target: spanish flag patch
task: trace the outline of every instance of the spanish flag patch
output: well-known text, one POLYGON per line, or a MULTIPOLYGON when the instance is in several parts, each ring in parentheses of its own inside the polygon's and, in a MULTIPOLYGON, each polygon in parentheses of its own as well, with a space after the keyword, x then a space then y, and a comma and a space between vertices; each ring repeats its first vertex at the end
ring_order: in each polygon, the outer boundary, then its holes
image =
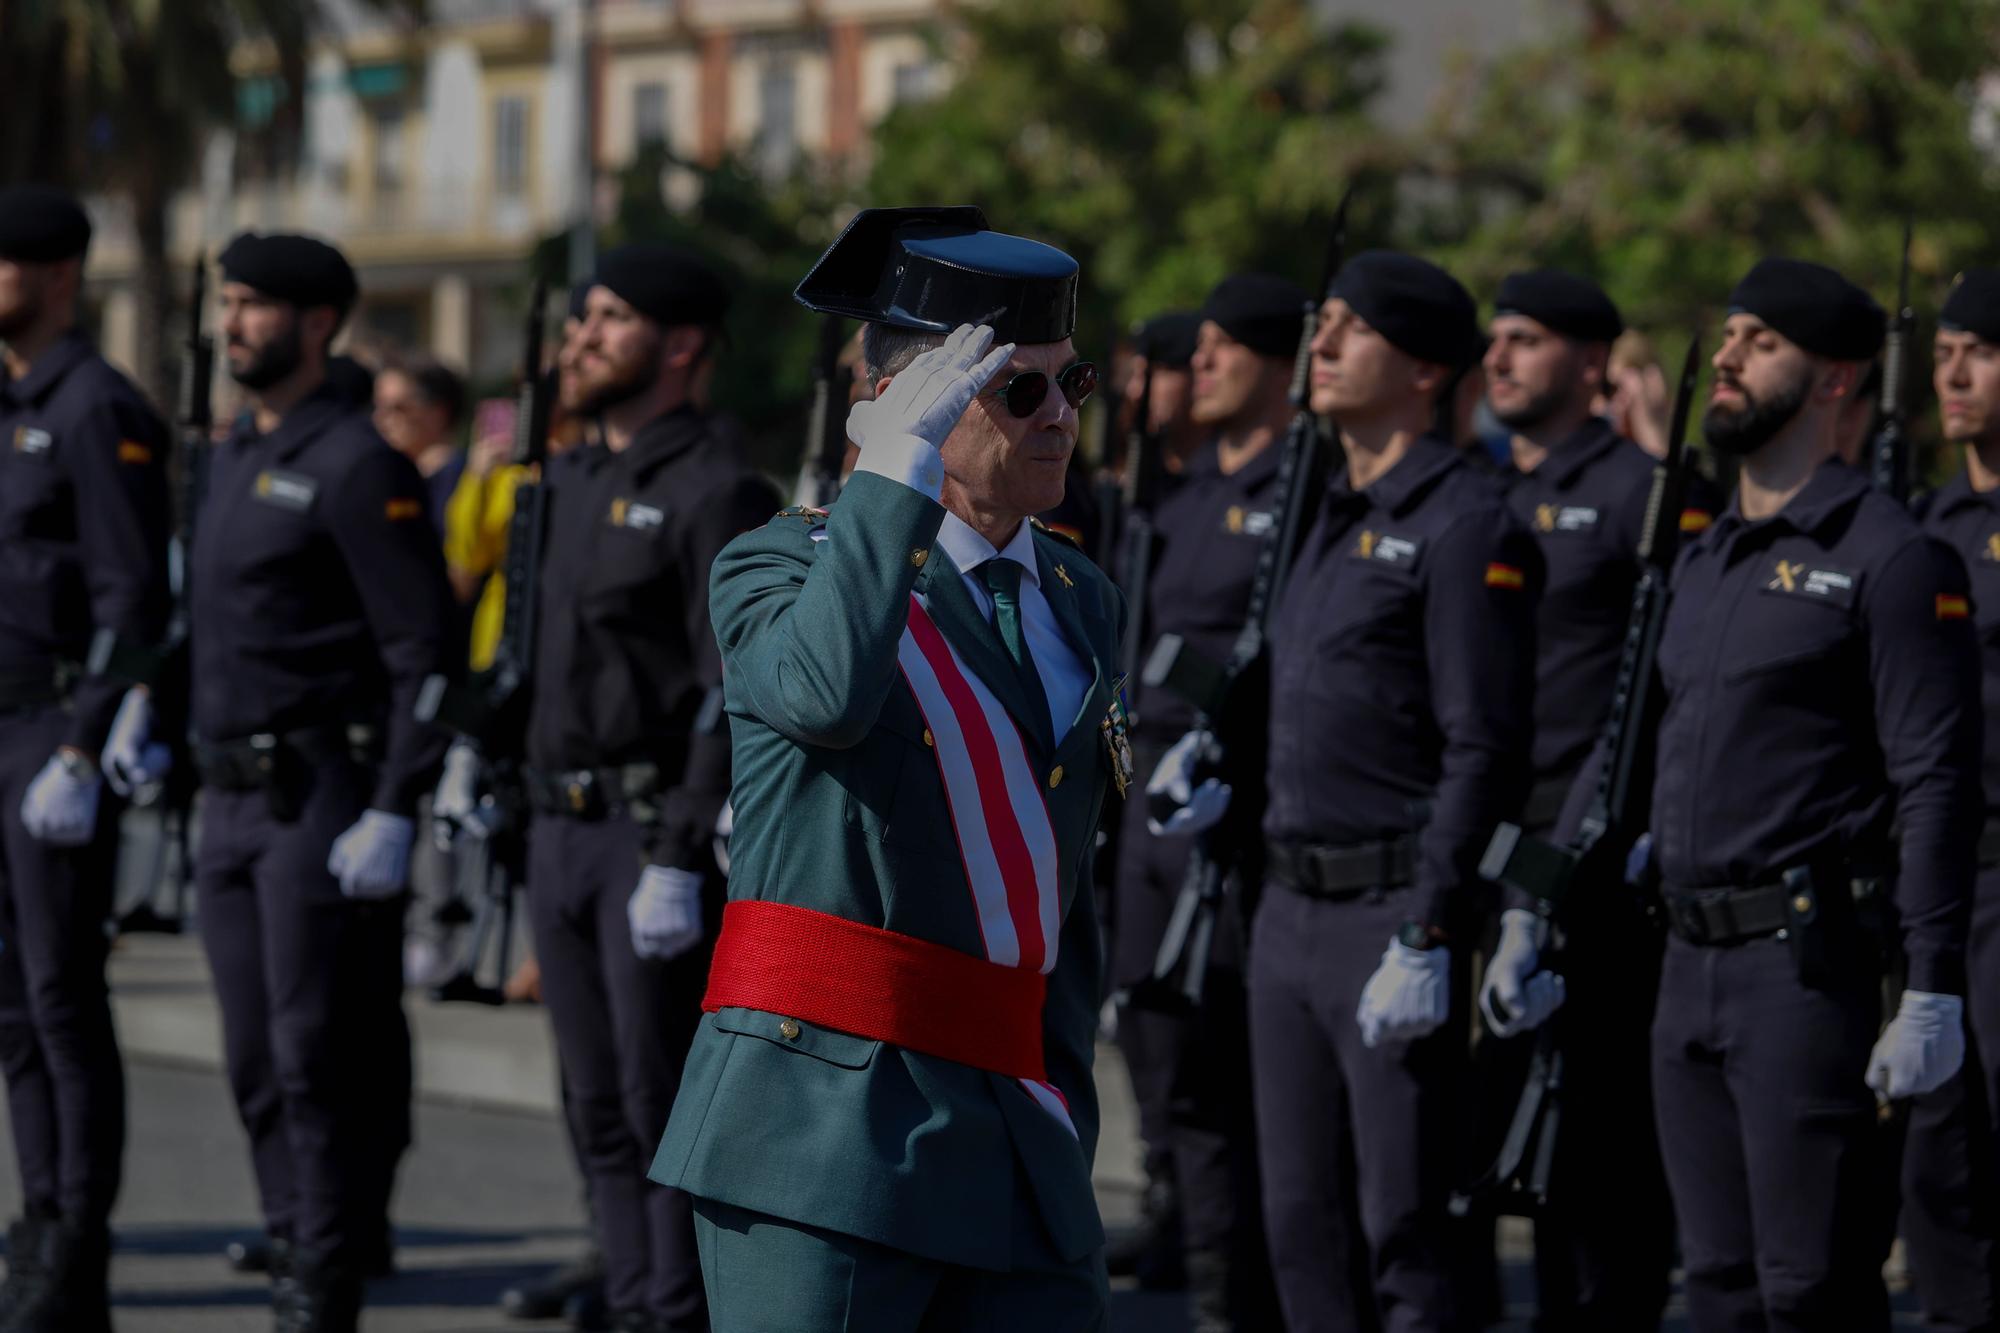
POLYGON ((1524 586, 1524 574, 1520 568, 1498 562, 1492 562, 1487 566, 1484 577, 1485 586, 1519 590, 1524 586))
POLYGON ((1937 620, 1942 621, 1967 619, 1970 613, 1969 601, 1964 595, 1938 594, 1935 599, 1935 612, 1937 620))
POLYGON ((153 451, 144 443, 123 439, 118 445, 117 458, 120 463, 133 464, 147 464, 153 460, 153 451))
POLYGON ((1679 520, 1679 531, 1689 534, 1703 532, 1712 525, 1712 515, 1705 510, 1690 508, 1682 510, 1679 520))
POLYGON ((385 517, 392 522, 419 518, 423 516, 424 506, 421 500, 410 498, 390 498, 385 505, 385 517))

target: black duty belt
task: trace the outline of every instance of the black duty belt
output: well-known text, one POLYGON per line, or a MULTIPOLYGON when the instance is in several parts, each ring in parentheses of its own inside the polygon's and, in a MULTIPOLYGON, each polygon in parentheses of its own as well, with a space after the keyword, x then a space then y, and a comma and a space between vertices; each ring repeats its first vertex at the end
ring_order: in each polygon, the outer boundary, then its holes
MULTIPOLYGON (((1770 936, 1788 928, 1795 918, 1794 890, 1779 883, 1754 886, 1722 886, 1695 890, 1664 885, 1662 894, 1669 928, 1685 942, 1704 946, 1721 946, 1770 936)), ((1871 877, 1843 880, 1857 906, 1874 900, 1886 885, 1884 879, 1871 877)), ((1811 910, 1810 900, 1796 908, 1801 911, 1811 910)))
POLYGON ((79 674, 75 663, 57 662, 51 666, 37 669, 0 672, 0 714, 20 712, 66 702, 79 674))
POLYGON ((1395 838, 1337 847, 1313 844, 1271 843, 1267 851, 1267 871, 1275 881, 1305 896, 1337 900, 1356 897, 1375 889, 1395 889, 1413 883, 1416 857, 1416 838, 1410 834, 1395 838))
POLYGON ((1523 805, 1520 816, 1521 827, 1532 832, 1545 829, 1558 822, 1567 799, 1571 784, 1569 780, 1549 780, 1535 784, 1523 805))
POLYGON ((1977 865, 1983 869, 2000 863, 2000 819, 1989 819, 1983 827, 1977 850, 1977 865))
POLYGON ((660 789, 660 768, 653 763, 634 763, 625 765, 552 771, 524 768, 523 782, 530 805, 537 813, 565 815, 585 819, 600 819, 622 810, 647 823, 651 818, 650 802, 660 789))
POLYGON ((379 733, 373 725, 334 723, 277 733, 258 733, 248 737, 224 741, 196 741, 193 748, 195 765, 205 786, 222 791, 242 792, 268 788, 290 776, 286 770, 301 761, 308 765, 344 761, 367 765, 381 761, 379 733))

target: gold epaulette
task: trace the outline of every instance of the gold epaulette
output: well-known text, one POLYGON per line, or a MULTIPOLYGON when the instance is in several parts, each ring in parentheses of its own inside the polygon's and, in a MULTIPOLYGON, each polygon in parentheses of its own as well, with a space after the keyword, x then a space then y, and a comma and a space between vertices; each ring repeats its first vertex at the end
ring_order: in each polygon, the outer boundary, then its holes
POLYGON ((781 510, 775 515, 773 520, 789 518, 801 519, 815 525, 823 523, 829 515, 829 509, 806 505, 797 505, 781 510))

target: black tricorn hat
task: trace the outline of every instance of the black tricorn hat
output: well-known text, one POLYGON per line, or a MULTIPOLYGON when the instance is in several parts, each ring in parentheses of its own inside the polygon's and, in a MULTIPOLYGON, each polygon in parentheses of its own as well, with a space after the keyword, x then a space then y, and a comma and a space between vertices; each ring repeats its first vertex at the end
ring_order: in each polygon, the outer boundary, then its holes
POLYGON ((1060 342, 1074 331, 1078 275, 1078 263, 1067 253, 1038 241, 988 230, 982 210, 969 206, 865 209, 857 214, 796 289, 795 298, 812 310, 910 329, 947 332, 962 324, 991 324, 998 341, 1028 344, 1060 342))

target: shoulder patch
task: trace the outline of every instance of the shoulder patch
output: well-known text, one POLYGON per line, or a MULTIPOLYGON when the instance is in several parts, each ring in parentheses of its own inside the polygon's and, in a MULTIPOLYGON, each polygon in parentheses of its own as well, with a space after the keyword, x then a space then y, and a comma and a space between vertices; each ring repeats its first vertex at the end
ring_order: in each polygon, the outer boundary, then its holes
POLYGON ((773 521, 784 519, 804 520, 810 524, 823 524, 829 515, 829 509, 806 505, 795 505, 782 510, 773 516, 773 521))
POLYGON ((1081 534, 1070 529, 1053 527, 1034 517, 1030 517, 1029 522, 1034 530, 1057 540, 1080 552, 1082 551, 1081 534))

